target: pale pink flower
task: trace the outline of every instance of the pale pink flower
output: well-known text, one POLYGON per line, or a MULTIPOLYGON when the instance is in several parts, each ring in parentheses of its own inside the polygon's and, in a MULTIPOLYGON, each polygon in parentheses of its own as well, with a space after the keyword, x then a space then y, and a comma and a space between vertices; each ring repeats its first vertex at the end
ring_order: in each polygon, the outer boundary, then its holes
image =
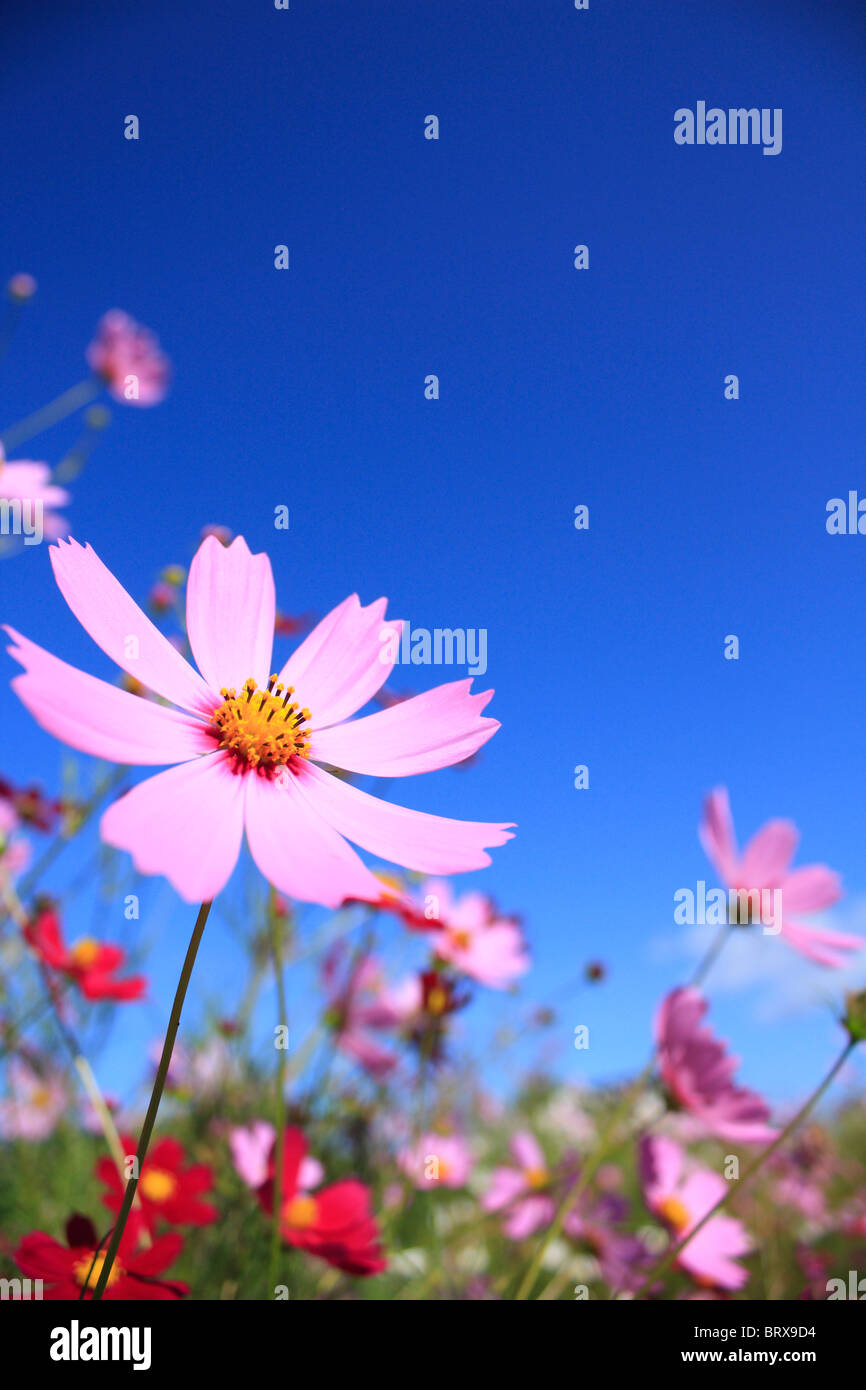
POLYGON ((145 407, 159 404, 166 395, 170 373, 170 363, 152 334, 123 311, 115 309, 105 313, 98 325, 95 337, 87 349, 86 358, 91 370, 103 380, 110 395, 120 403, 145 407))
POLYGON ((739 1060, 727 1054, 724 1046, 702 1022, 708 1006, 698 989, 684 987, 673 990, 663 1001, 655 1021, 655 1034, 659 1052, 659 1067, 663 1081, 675 1100, 700 1121, 707 1131, 731 1143, 770 1143, 778 1132, 767 1124, 769 1108, 757 1093, 734 1085, 733 1076, 739 1060))
POLYGON ((18 303, 24 303, 33 297, 37 290, 37 283, 34 277, 26 272, 18 272, 9 279, 6 287, 9 298, 18 303))
POLYGON ((268 556, 251 554, 240 536, 227 548, 211 537, 202 543, 190 567, 186 603, 188 636, 200 675, 143 613, 91 549, 71 540, 49 549, 56 579, 69 606, 96 642, 126 672, 179 708, 158 705, 76 670, 9 628, 12 654, 25 669, 11 684, 40 725, 78 750, 124 764, 174 765, 138 785, 103 813, 100 830, 107 843, 131 853, 139 872, 165 875, 187 902, 212 900, 225 884, 238 859, 245 831, 253 860, 273 886, 291 897, 335 907, 350 899, 378 901, 382 885, 346 841, 422 873, 452 873, 489 864, 485 849, 510 839, 509 826, 447 819, 386 803, 326 771, 322 764, 382 778, 420 773, 461 761, 491 736, 499 724, 480 715, 493 692, 470 695, 470 679, 443 685, 388 710, 350 721, 387 678, 396 654, 400 623, 384 621, 385 599, 364 608, 353 594, 313 628, 276 677, 270 676, 276 595, 268 556))
POLYGON ((479 892, 469 892, 456 899, 447 881, 433 879, 424 883, 417 898, 406 898, 399 901, 386 900, 411 926, 431 931, 431 945, 437 956, 468 976, 491 988, 505 989, 530 968, 522 930, 516 920, 499 915, 490 899, 479 892))
POLYGON ((520 1131, 512 1137, 510 1148, 517 1167, 497 1167, 491 1175, 490 1185, 481 1202, 484 1211, 495 1211, 507 1208, 503 1231, 512 1239, 519 1240, 530 1235, 553 1219, 555 1208, 553 1198, 549 1195, 550 1175, 543 1152, 535 1137, 527 1131, 520 1131))
MULTIPOLYGON (((730 1189, 725 1179, 711 1170, 695 1165, 687 1169, 685 1152, 669 1138, 645 1136, 640 1143, 640 1170, 644 1197, 650 1210, 665 1223, 671 1232, 671 1240, 677 1245, 730 1189)), ((747 1282, 749 1272, 736 1262, 737 1258, 750 1252, 751 1247, 746 1230, 738 1219, 720 1214, 711 1218, 688 1243, 677 1257, 676 1263, 691 1275, 698 1283, 728 1290, 739 1289, 747 1282)))
POLYGON ((864 946, 863 940, 855 936, 809 926, 799 920, 801 915, 824 910, 843 896, 839 876, 826 865, 817 864, 791 870, 790 866, 799 840, 799 832, 792 822, 781 820, 770 821, 757 832, 742 853, 738 851, 727 790, 719 787, 706 798, 699 836, 704 849, 726 886, 747 893, 781 889, 781 934, 793 948, 810 959, 824 965, 838 967, 845 963, 844 951, 858 951, 864 946))
POLYGON ((59 1077, 47 1071, 42 1075, 21 1059, 15 1058, 9 1062, 8 1075, 11 1097, 0 1099, 0 1136, 7 1139, 16 1138, 37 1141, 44 1140, 53 1132, 66 1107, 67 1099, 65 1089, 59 1077))
POLYGON ((466 1140, 458 1134, 445 1135, 431 1132, 421 1136, 415 1143, 402 1151, 398 1158, 398 1164, 416 1188, 424 1190, 438 1187, 459 1188, 465 1186, 472 1169, 472 1152, 466 1140))
MULTIPOLYGON (((254 1121, 248 1126, 233 1127, 229 1133, 229 1144, 235 1168, 246 1185, 252 1189, 259 1189, 269 1176, 269 1163, 274 1145, 276 1133, 274 1126, 266 1121, 254 1121)), ((324 1179, 324 1169, 316 1159, 306 1154, 300 1164, 297 1181, 298 1191, 307 1192, 319 1186, 324 1179)))
POLYGON ((22 522, 29 529, 36 525, 38 516, 41 511, 41 536, 53 540, 67 534, 69 523, 55 510, 66 505, 71 501, 69 492, 51 483, 51 467, 46 463, 29 460, 7 461, 0 443, 0 501, 22 504, 22 522))

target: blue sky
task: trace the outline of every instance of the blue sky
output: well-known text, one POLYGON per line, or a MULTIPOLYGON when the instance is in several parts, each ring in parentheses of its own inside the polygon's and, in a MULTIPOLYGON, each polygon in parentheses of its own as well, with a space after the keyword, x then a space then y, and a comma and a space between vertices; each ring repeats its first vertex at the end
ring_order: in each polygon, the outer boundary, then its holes
MULTIPOLYGON (((419 626, 486 628, 492 711, 503 726, 476 767, 419 777, 390 790, 398 801, 442 814, 519 822, 519 834, 474 881, 525 917, 536 963, 524 993, 542 1002, 596 957, 611 968, 606 986, 564 1001, 556 1037, 562 1074, 592 1081, 622 1074, 645 1059, 654 1004, 689 968, 691 946, 673 922, 673 891, 710 875, 695 834, 702 794, 727 783, 742 838, 771 816, 791 816, 802 829, 801 863, 825 859, 845 876, 839 925, 866 928, 862 707, 865 538, 826 534, 826 501, 864 488, 862 178, 863 16, 846 3, 601 3, 386 3, 191 4, 120 7, 8 7, 1 163, 7 206, 2 239, 5 271, 31 270, 40 288, 2 372, 2 423, 12 422, 81 377, 92 324, 117 304, 157 331, 175 366, 172 395, 156 410, 115 409, 112 427, 74 491, 71 527, 141 599, 165 562, 188 562, 203 525, 221 522, 271 555, 282 609, 323 612, 354 590, 419 626), (675 109, 706 104, 783 109, 783 152, 770 158, 755 147, 678 147, 673 138, 675 109), (570 1048, 575 1023, 591 1025, 589 1053, 570 1048), (590 269, 574 270, 572 247, 589 246, 590 269), (573 789, 575 764, 589 765, 590 789, 573 789), (139 142, 122 138, 127 114, 140 117, 139 142), (722 658, 728 633, 740 637, 740 661, 722 658), (289 245, 291 269, 274 269, 275 245, 289 245), (427 374, 440 376, 440 400, 424 400, 427 374), (277 505, 290 507, 289 532, 272 527, 277 505), (424 140, 426 115, 439 115, 440 140, 424 140), (587 532, 571 524, 578 503, 591 508, 587 532), (727 374, 739 376, 740 400, 723 399, 727 374)), ((823 1069, 835 1045, 831 976, 757 947, 722 970, 711 1016, 744 1059, 743 1077, 787 1101, 823 1069)), ((192 917, 165 885, 150 886, 141 931, 152 942, 153 1007, 125 1010, 103 1064, 107 1084, 123 1091, 167 1009, 192 917)), ((3 620, 99 675, 111 670, 55 592, 45 546, 0 564, 3 620)), ((55 783, 63 754, 7 693, 3 700, 5 774, 55 783)), ((236 958, 220 924, 207 937, 189 1012, 236 985, 236 958)), ((56 463, 76 432, 67 422, 25 451, 56 463)), ((480 1026, 510 1018, 515 1004, 498 998, 480 1006, 480 1026)), ((460 672, 418 668, 404 682, 419 690, 460 672)), ((72 850, 51 881, 60 890, 81 867, 72 850)), ((76 899, 69 930, 91 925, 94 905, 76 899)), ((119 905, 97 918, 107 937, 124 930, 119 905)))

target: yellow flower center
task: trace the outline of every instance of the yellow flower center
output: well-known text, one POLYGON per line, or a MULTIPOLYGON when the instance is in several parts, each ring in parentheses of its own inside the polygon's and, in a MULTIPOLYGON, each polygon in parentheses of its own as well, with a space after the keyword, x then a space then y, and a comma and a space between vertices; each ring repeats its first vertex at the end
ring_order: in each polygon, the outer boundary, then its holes
POLYGON ((284 1207, 284 1216, 287 1226, 300 1229, 307 1228, 315 1223, 318 1213, 317 1201, 311 1196, 303 1193, 291 1199, 284 1207))
POLYGON ((100 951, 100 945, 94 938, 86 937, 79 940, 70 948, 70 955, 76 965, 86 969, 93 965, 100 951))
POLYGON ((213 731, 219 740, 219 747, 231 752, 240 763, 267 773, 288 764, 294 756, 309 757, 309 729, 304 727, 311 718, 309 709, 302 709, 291 699, 295 688, 278 684, 276 675, 271 675, 266 690, 260 690, 252 677, 247 680, 239 697, 233 689, 221 688, 224 701, 213 713, 213 731))
POLYGON ((470 949, 472 940, 471 935, 468 931, 462 930, 452 930, 449 934, 451 942, 455 949, 465 951, 470 949))
POLYGON ((53 1094, 50 1088, 46 1086, 40 1086, 31 1094, 31 1104, 37 1108, 42 1109, 47 1108, 50 1104, 53 1098, 53 1094))
POLYGON ((548 1174, 546 1169, 542 1167, 535 1167, 525 1170, 524 1175, 527 1185, 533 1189, 537 1189, 545 1186, 548 1180, 548 1174))
POLYGON ((168 1200, 174 1195, 178 1185, 177 1180, 173 1174, 163 1169, 147 1167, 142 1172, 139 1185, 144 1197, 155 1203, 162 1203, 168 1200))
MULTIPOLYGON (((77 1283, 82 1287, 86 1285, 90 1289, 95 1288, 101 1273, 105 1258, 105 1254, 99 1252, 94 1259, 92 1253, 88 1253, 80 1260, 75 1262, 73 1266, 73 1272, 77 1283), (91 1261, 93 1261, 93 1265, 91 1273, 91 1261), (88 1283, 88 1273, 90 1273, 90 1278, 88 1283)), ((109 1273, 106 1287, 110 1288, 124 1272, 116 1259, 109 1273)))
POLYGON ((684 1231, 690 1223, 691 1218, 687 1209, 679 1199, 673 1196, 669 1196, 662 1201, 659 1206, 659 1213, 665 1221, 669 1223, 677 1233, 684 1231))
POLYGON ((431 1015, 436 1016, 440 1015, 445 1012, 448 1005, 448 994, 442 987, 434 986, 429 993, 427 1001, 427 1010, 431 1015))

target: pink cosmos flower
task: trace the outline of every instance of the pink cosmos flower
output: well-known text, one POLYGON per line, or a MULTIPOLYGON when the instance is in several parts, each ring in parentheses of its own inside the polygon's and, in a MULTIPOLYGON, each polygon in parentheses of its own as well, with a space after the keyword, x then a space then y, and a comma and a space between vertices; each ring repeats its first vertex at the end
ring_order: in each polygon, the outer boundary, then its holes
POLYGON ((327 956, 322 967, 322 979, 328 995, 325 1018, 335 1031, 337 1048, 358 1062, 373 1077, 381 1079, 395 1067, 397 1059, 392 1053, 379 1046, 370 1035, 370 1031, 395 1027, 401 1017, 385 998, 384 984, 379 968, 370 956, 363 956, 352 963, 341 979, 341 972, 345 959, 345 948, 340 942, 327 956))
POLYGON ((839 876, 825 865, 817 864, 793 870, 789 867, 799 841, 799 832, 792 822, 781 820, 769 821, 751 840, 741 855, 738 851, 727 790, 719 787, 706 798, 699 836, 704 849, 726 886, 749 893, 767 889, 780 889, 782 911, 781 934, 795 950, 820 964, 837 967, 846 963, 842 952, 860 950, 865 943, 856 936, 807 926, 799 920, 801 914, 820 911, 834 904, 842 895, 839 876))
POLYGON ((770 1110, 757 1093, 734 1085, 732 1078, 739 1060, 728 1055, 724 1046, 702 1022, 708 1006, 698 989, 676 988, 663 1001, 656 1018, 655 1035, 659 1051, 659 1065, 663 1081, 674 1099, 701 1122, 710 1133, 732 1143, 770 1143, 778 1132, 766 1124, 770 1110))
MULTIPOLYGON (((236 1126, 229 1131, 229 1143, 235 1168, 246 1185, 254 1190, 260 1188, 269 1176, 269 1161, 272 1155, 276 1134, 274 1126, 266 1121, 254 1121, 248 1127, 236 1126)), ((308 1192, 319 1186, 324 1179, 324 1169, 317 1159, 305 1154, 300 1165, 297 1184, 299 1192, 308 1192)))
POLYGON ((26 524, 25 535, 38 524, 38 516, 41 511, 41 533, 39 539, 46 537, 51 540, 67 535, 69 523, 55 510, 68 504, 71 500, 69 492, 51 483, 51 469, 47 463, 29 460, 7 461, 0 443, 0 501, 20 504, 22 511, 22 523, 26 524))
POLYGON ((437 956, 468 976, 491 988, 505 989, 528 970, 530 964, 520 926, 514 919, 498 915, 491 900, 480 892, 468 892, 456 900, 447 881, 432 879, 423 884, 417 900, 410 897, 395 901, 385 896, 386 904, 393 907, 409 925, 417 929, 429 929, 433 933, 431 944, 437 956))
POLYGON ((66 1107, 67 1096, 62 1081, 47 1070, 43 1076, 19 1057, 9 1061, 8 1074, 11 1097, 0 1099, 0 1136, 7 1139, 14 1138, 37 1141, 45 1140, 54 1130, 66 1107))
MULTIPOLYGON (((687 1171, 684 1151, 673 1141, 666 1138, 645 1136, 640 1143, 640 1168, 644 1197, 649 1209, 669 1227, 674 1243, 679 1243, 700 1221, 728 1190, 725 1179, 711 1170, 695 1165, 687 1171)), ((681 1252, 676 1262, 700 1284, 728 1290, 740 1289, 748 1280, 748 1271, 735 1262, 738 1257, 747 1254, 751 1248, 747 1233, 741 1222, 726 1215, 719 1215, 710 1219, 681 1252)))
POLYGON ((513 1240, 523 1239, 549 1223, 554 1218, 555 1208, 553 1199, 545 1189, 549 1187, 550 1177, 543 1152, 534 1136, 526 1131, 520 1131, 512 1138, 510 1146, 517 1168, 499 1167, 492 1172, 489 1190, 483 1196, 481 1206, 486 1211, 495 1211, 508 1207, 508 1212, 504 1225, 505 1233, 513 1240))
POLYGON ((324 770, 321 764, 379 777, 408 775, 447 766, 466 757, 495 733, 498 723, 480 714, 493 692, 471 695, 469 679, 440 686, 388 710, 350 721, 389 675, 401 624, 384 621, 385 599, 364 608, 353 594, 316 625, 277 675, 270 675, 276 595, 268 556, 251 554, 241 536, 226 549, 212 536, 202 543, 190 567, 186 605, 189 641, 200 675, 155 627, 90 548, 70 540, 49 549, 56 580, 71 609, 100 647, 128 673, 178 708, 155 704, 71 667, 8 627, 11 653, 25 669, 11 684, 41 726, 80 751, 125 764, 174 765, 138 785, 104 812, 100 830, 107 843, 131 853, 139 872, 164 875, 187 902, 210 901, 224 886, 238 859, 245 830, 252 858, 272 885, 291 897, 335 907, 350 898, 376 902, 382 886, 346 841, 420 872, 451 873, 489 864, 485 849, 510 839, 509 826, 447 819, 385 803, 324 770))
POLYGON ((87 349, 86 358, 91 370, 103 380, 110 395, 120 403, 145 407, 159 404, 166 395, 170 373, 170 363, 161 350, 154 335, 121 310, 115 309, 105 314, 98 325, 95 337, 87 349))
POLYGON ((472 1155, 470 1147, 464 1138, 456 1134, 448 1135, 428 1133, 421 1136, 416 1143, 405 1149, 398 1157, 398 1164, 416 1188, 424 1190, 438 1187, 459 1188, 465 1186, 472 1168, 472 1155))

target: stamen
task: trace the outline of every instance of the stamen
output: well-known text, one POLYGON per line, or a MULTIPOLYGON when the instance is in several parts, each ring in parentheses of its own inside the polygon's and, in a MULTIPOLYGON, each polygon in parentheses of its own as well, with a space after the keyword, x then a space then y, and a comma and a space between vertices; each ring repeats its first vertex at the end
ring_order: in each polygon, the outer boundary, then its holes
POLYGON ((224 702, 214 711, 211 731, 221 748, 231 753, 242 768, 250 768, 267 775, 273 774, 279 767, 288 765, 294 757, 309 757, 309 730, 306 726, 311 718, 309 709, 299 710, 297 702, 292 702, 293 687, 283 687, 272 674, 266 690, 259 689, 252 677, 245 682, 241 694, 247 698, 239 699, 234 689, 224 688, 220 691, 224 702), (259 696, 259 705, 253 704, 253 695, 259 696))

